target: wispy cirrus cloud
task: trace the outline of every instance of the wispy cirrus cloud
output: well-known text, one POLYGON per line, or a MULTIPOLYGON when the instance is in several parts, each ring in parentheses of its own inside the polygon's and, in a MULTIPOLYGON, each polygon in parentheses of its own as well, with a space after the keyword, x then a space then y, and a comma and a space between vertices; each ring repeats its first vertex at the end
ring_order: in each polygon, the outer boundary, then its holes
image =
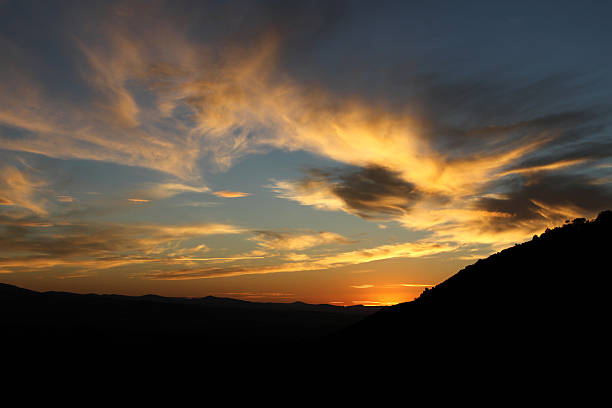
POLYGON ((432 287, 436 285, 432 284, 411 283, 401 283, 397 284, 393 284, 383 286, 385 287, 414 287, 418 288, 425 287, 432 287))
POLYGON ((182 183, 174 182, 168 182, 166 183, 160 183, 152 185, 146 188, 146 192, 155 198, 166 198, 174 196, 183 193, 206 193, 211 190, 206 186, 200 185, 187 185, 182 183))
POLYGON ((260 246, 267 249, 289 251, 301 250, 317 246, 332 244, 349 244, 354 242, 339 234, 326 231, 312 232, 290 231, 276 231, 263 230, 259 231, 253 231, 254 237, 250 238, 260 246))
MULTIPOLYGON (((24 272, 46 268, 77 268, 81 270, 98 270, 127 265, 151 263, 171 265, 181 264, 186 265, 206 261, 217 262, 237 259, 235 257, 204 257, 196 256, 206 250, 204 243, 191 247, 186 247, 182 242, 212 235, 229 234, 239 234, 245 232, 242 228, 225 224, 174 225, 114 224, 78 224, 56 225, 32 218, 12 218, 4 216, 0 220, 0 269, 5 273, 24 272), (47 227, 42 231, 39 227, 47 227)), ((258 258, 240 256, 238 259, 251 259, 258 258)))
POLYGON ((377 247, 341 253, 323 258, 317 261, 322 265, 338 266, 343 265, 351 265, 381 260, 396 258, 424 257, 454 251, 460 247, 452 243, 443 243, 432 241, 417 241, 404 243, 382 245, 377 247))
MULTIPOLYGON (((355 95, 347 101, 327 89, 306 84, 278 72, 278 64, 284 53, 282 36, 270 29, 243 47, 233 44, 222 52, 189 39, 168 18, 152 36, 139 36, 140 29, 158 18, 155 6, 141 11, 138 24, 134 24, 136 9, 129 7, 116 19, 116 11, 111 7, 101 15, 97 41, 84 39, 70 45, 84 56, 79 71, 90 96, 89 103, 78 105, 46 99, 43 84, 28 71, 20 69, 25 57, 14 57, 5 77, 24 84, 6 90, 4 123, 28 132, 22 139, 2 138, 0 146, 6 149, 29 151, 54 157, 74 157, 143 166, 186 178, 199 178, 197 160, 208 154, 219 168, 228 168, 238 157, 272 148, 308 151, 356 166, 383 165, 398 173, 405 183, 414 185, 418 191, 455 194, 472 189, 504 167, 533 152, 567 129, 591 119, 583 115, 544 115, 539 118, 508 123, 450 128, 423 111, 403 112, 370 104, 355 95), (156 102, 153 106, 139 101, 139 92, 149 92, 156 102), (446 140, 461 141, 462 148, 447 152, 446 140), (10 101, 27 101, 31 109, 23 109, 10 101), (51 139, 62 138, 63 144, 52 144, 51 139), (485 136, 487 143, 478 143, 485 136), (180 116, 178 111, 190 113, 180 116)), ((449 101, 461 94, 462 85, 437 83, 421 80, 422 103, 441 111, 449 109, 449 101)), ((469 89, 476 94, 470 102, 488 98, 495 101, 494 84, 469 89)), ((518 89, 513 97, 518 101, 521 94, 533 94, 533 89, 518 89)), ((466 112, 473 116, 478 107, 464 102, 466 112)), ((13 53, 19 53, 18 47, 11 47, 13 53)))
POLYGON ((382 288, 404 288, 408 287, 413 288, 426 288, 436 286, 433 284, 409 283, 400 283, 396 284, 390 284, 378 285, 370 284, 352 285, 348 286, 355 289, 361 289, 382 288))
POLYGON ((47 200, 40 195, 40 190, 47 185, 46 181, 35 175, 21 170, 14 166, 10 165, 5 165, 0 170, 0 202, 5 206, 17 206, 25 208, 38 215, 47 215, 47 211, 46 204, 47 200))
POLYGON ((335 255, 312 257, 307 261, 290 262, 272 265, 241 265, 222 267, 186 268, 176 270, 162 271, 145 274, 146 279, 161 280, 186 280, 220 278, 237 276, 306 271, 323 270, 396 258, 404 258, 433 256, 456 250, 458 246, 433 242, 411 242, 407 243, 392 244, 366 249, 341 253, 335 255))

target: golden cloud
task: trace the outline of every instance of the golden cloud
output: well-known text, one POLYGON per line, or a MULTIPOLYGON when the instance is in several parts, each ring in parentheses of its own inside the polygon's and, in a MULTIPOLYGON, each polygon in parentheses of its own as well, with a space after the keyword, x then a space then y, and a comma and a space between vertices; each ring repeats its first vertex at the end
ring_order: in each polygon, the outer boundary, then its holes
MULTIPOLYGON (((3 41, 7 61, 0 84, 0 123, 21 130, 24 137, 14 138, 0 134, 0 149, 29 152, 51 157, 96 160, 154 169, 191 183, 201 182, 199 161, 206 156, 221 170, 228 169, 238 158, 276 148, 288 151, 304 150, 341 163, 364 168, 381 165, 419 193, 418 198, 389 194, 377 197, 376 208, 384 209, 406 228, 431 231, 433 240, 488 243, 497 245, 520 241, 563 216, 573 214, 578 208, 536 199, 541 218, 504 223, 504 229, 492 227, 512 213, 479 208, 478 198, 488 193, 492 180, 562 169, 582 163, 582 159, 564 159, 552 164, 512 167, 559 137, 559 131, 522 123, 502 126, 485 126, 467 131, 485 141, 487 133, 495 136, 486 148, 444 151, 435 144, 423 119, 404 109, 388 109, 356 96, 338 96, 321 86, 301 83, 286 73, 279 73, 278 58, 284 41, 281 35, 271 31, 247 44, 230 41, 221 49, 193 42, 172 19, 159 21, 154 10, 136 18, 117 19, 114 14, 100 14, 100 23, 94 27, 96 41, 80 40, 70 45, 82 56, 79 72, 92 97, 85 104, 50 97, 45 84, 26 68, 30 62, 18 46, 3 41), (156 30, 147 36, 139 35, 140 28, 155 24, 156 30), (138 93, 146 92, 153 103, 139 103, 138 93)), ((369 203, 360 199, 351 204, 326 180, 314 180, 307 184, 279 179, 272 184, 277 195, 316 208, 364 215, 354 204, 369 203)), ((46 214, 45 202, 35 198, 36 183, 5 167, 2 179, 12 180, 9 190, 0 186, 0 203, 23 206, 38 214, 46 214)), ((181 192, 205 192, 208 188, 179 183, 160 186, 158 196, 168 196, 181 192)), ((244 197, 247 193, 222 191, 212 193, 222 197, 244 197)), ((416 248, 387 248, 389 253, 408 254, 416 248)), ((287 249, 298 249, 308 239, 285 245, 287 249)), ((143 196, 128 199, 136 203, 149 201, 143 196)), ((384 250, 377 253, 384 259, 384 250)))
POLYGON ((182 226, 127 224, 83 225, 48 225, 38 222, 16 219, 16 220, 1 218, 1 225, 12 225, 12 230, 0 230, 0 268, 4 273, 57 268, 77 268, 81 270, 99 270, 135 264, 153 263, 165 265, 191 265, 202 262, 222 262, 262 258, 257 256, 202 257, 196 256, 208 249, 203 243, 193 247, 185 247, 183 241, 210 235, 227 234, 238 234, 244 232, 240 227, 224 224, 206 224, 182 226), (31 227, 52 227, 48 232, 32 231, 31 227), (20 239, 15 239, 15 234, 19 235, 20 239))
POLYGON ((0 201, 2 205, 23 207, 38 215, 47 215, 46 200, 38 196, 41 188, 46 186, 46 182, 11 165, 6 165, 0 169, 0 201))
POLYGON ((217 191, 213 192, 214 195, 219 197, 228 198, 240 198, 245 197, 251 195, 248 193, 232 191, 222 190, 221 191, 217 191))
POLYGON ((386 245, 373 248, 342 253, 318 258, 314 257, 309 261, 260 266, 241 266, 190 268, 149 273, 145 274, 145 278, 156 280, 185 280, 219 278, 249 275, 279 273, 322 270, 395 258, 431 256, 455 250, 457 247, 452 245, 426 242, 413 242, 400 244, 386 245))
POLYGON ((275 250, 300 250, 322 245, 333 244, 347 244, 353 242, 339 234, 325 231, 313 233, 280 232, 276 231, 252 231, 255 235, 251 240, 255 241, 263 248, 275 250))

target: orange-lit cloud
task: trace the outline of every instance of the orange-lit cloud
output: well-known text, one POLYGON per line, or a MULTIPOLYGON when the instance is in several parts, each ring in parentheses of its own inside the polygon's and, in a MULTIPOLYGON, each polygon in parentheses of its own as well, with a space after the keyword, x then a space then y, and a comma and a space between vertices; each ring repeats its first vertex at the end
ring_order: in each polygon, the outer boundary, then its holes
POLYGON ((55 226, 23 220, 0 219, 2 225, 12 225, 12 231, 0 230, 0 270, 5 273, 56 268, 76 268, 83 271, 100 270, 129 265, 151 263, 169 265, 191 265, 195 263, 228 261, 261 258, 256 256, 202 257, 196 255, 208 250, 204 244, 191 247, 180 246, 182 241, 211 235, 243 233, 243 229, 228 224, 206 224, 182 226, 163 225, 119 224, 73 225, 55 226), (47 234, 42 234, 29 228, 42 226, 55 228, 47 234), (13 239, 18 233, 21 239, 13 239))
POLYGON ((263 248, 275 250, 300 250, 317 246, 331 244, 347 244, 353 242, 338 234, 330 232, 324 231, 309 233, 269 231, 254 231, 255 236, 251 240, 255 241, 263 248))
POLYGON ((25 208, 39 215, 47 215, 46 203, 46 199, 39 196, 40 191, 46 184, 46 182, 35 176, 10 165, 6 165, 0 169, 0 202, 4 205, 17 206, 25 208))
POLYGON ((385 303, 377 301, 365 300, 355 300, 351 302, 355 305, 372 306, 389 306, 395 303, 385 303))
MULTIPOLYGON (((559 223, 566 219, 578 217, 585 210, 577 206, 558 203, 562 192, 545 188, 533 188, 532 199, 526 195, 522 197, 520 205, 529 207, 529 216, 518 217, 514 211, 521 211, 517 202, 511 200, 510 195, 498 194, 480 194, 477 190, 469 195, 433 195, 419 192, 416 188, 409 190, 398 181, 378 183, 370 178, 371 183, 364 188, 363 182, 355 183, 354 179, 362 175, 364 171, 358 170, 339 179, 315 176, 293 181, 276 181, 271 187, 278 196, 320 209, 332 211, 341 211, 368 219, 391 218, 409 229, 430 231, 433 239, 449 242, 493 244, 496 248, 530 238, 533 234, 559 223), (556 204, 546 204, 549 195, 556 204), (542 196, 543 200, 536 200, 537 196, 542 196)), ((580 187, 586 197, 597 197, 592 200, 601 202, 605 201, 605 193, 599 193, 580 187)))
POLYGON ((109 161, 152 168, 185 178, 198 178, 196 162, 204 154, 209 154, 220 168, 227 168, 238 158, 270 147, 291 150, 305 150, 345 163, 356 165, 383 164, 423 191, 455 195, 469 193, 501 169, 541 145, 545 139, 539 135, 476 155, 451 160, 435 150, 420 132, 418 121, 406 114, 382 110, 357 99, 339 100, 325 90, 304 86, 288 77, 275 74, 281 38, 272 32, 256 41, 257 47, 231 47, 214 60, 172 26, 162 25, 154 38, 136 37, 129 25, 102 24, 101 41, 95 45, 80 42, 74 46, 84 55, 83 78, 96 92, 98 99, 92 106, 61 106, 44 99, 36 81, 25 76, 22 80, 32 92, 28 99, 13 93, 6 96, 20 101, 31 99, 34 109, 24 111, 7 102, 5 122, 33 133, 27 141, 1 139, 0 148, 28 151, 55 157, 71 157, 109 161), (145 83, 160 101, 156 109, 140 106, 127 82, 145 83), (181 135, 174 136, 160 125, 176 122, 171 113, 179 106, 194 113, 189 123, 179 123, 181 135), (70 121, 58 121, 54 106, 70 114, 70 121), (88 151, 79 146, 81 141, 91 145, 88 151), (51 143, 51 136, 62 139, 63 143, 51 143), (158 61, 159 54, 168 56, 166 61, 158 61), (114 137, 119 132, 130 137, 114 137))
MULTIPOLYGON (((519 162, 560 136, 555 123, 565 126, 577 117, 553 117, 537 120, 468 129, 465 136, 491 137, 491 146, 471 150, 443 151, 435 145, 425 121, 412 111, 386 109, 358 96, 340 98, 324 87, 301 83, 287 74, 278 74, 279 56, 284 45, 282 35, 269 31, 247 44, 230 44, 221 51, 195 42, 170 20, 159 23, 154 6, 135 21, 135 10, 129 11, 121 20, 101 13, 95 42, 81 40, 69 45, 82 56, 80 68, 83 83, 90 88, 93 97, 90 103, 76 105, 67 100, 50 100, 43 83, 22 67, 28 60, 16 45, 6 44, 11 56, 0 90, 0 122, 28 132, 26 139, 0 137, 0 148, 35 153, 53 157, 98 160, 154 169, 175 176, 180 180, 202 181, 198 161, 208 156, 218 169, 228 169, 238 158, 272 149, 303 150, 346 164, 368 169, 384 166, 393 177, 384 194, 368 197, 348 196, 328 179, 312 179, 305 183, 277 179, 273 185, 278 196, 321 209, 347 212, 360 216, 385 215, 396 217, 402 225, 474 242, 505 243, 526 237, 534 231, 547 226, 544 219, 507 226, 512 232, 484 228, 485 221, 495 222, 500 212, 483 213, 474 207, 474 198, 486 193, 490 181, 506 177, 564 169, 585 162, 583 158, 564 159, 551 164, 516 167, 519 162), (155 102, 153 106, 139 102, 136 94, 144 89, 151 94, 155 102), (138 35, 138 28, 155 21, 156 31, 146 36, 138 35), (188 116, 174 115, 178 111, 190 112, 188 116)), ((206 192, 208 187, 169 182, 150 197, 166 197, 182 192, 206 192)), ((9 202, 30 206, 33 211, 44 211, 42 205, 2 196, 4 205, 9 202)), ((212 194, 226 198, 246 197, 248 193, 218 190, 212 194)), ((131 202, 147 202, 149 196, 130 198, 131 202)))
POLYGON ((250 195, 249 193, 239 192, 234 191, 220 190, 222 191, 217 191, 213 192, 214 195, 219 197, 228 198, 239 198, 246 197, 250 195))
POLYGON ((511 174, 530 173, 538 172, 543 171, 547 171, 556 170, 585 163, 588 160, 583 158, 581 159, 565 160, 557 162, 544 165, 539 165, 520 168, 509 170, 502 172, 497 175, 499 177, 503 177, 511 174))
POLYGON ((233 266, 221 267, 187 268, 177 270, 149 273, 145 274, 145 278, 156 280, 183 280, 204 279, 276 273, 322 270, 383 260, 397 258, 431 256, 455 250, 456 247, 446 244, 423 242, 413 242, 400 244, 386 245, 357 251, 353 251, 320 257, 312 257, 310 261, 260 266, 233 266))
POLYGON ((396 258, 421 257, 435 255, 456 250, 458 246, 457 244, 433 242, 420 242, 412 242, 396 244, 389 244, 367 249, 352 251, 326 257, 316 261, 320 264, 329 266, 350 265, 382 260, 396 258))
POLYGON ((350 286, 351 288, 360 289, 366 289, 378 287, 385 288, 394 288, 411 287, 422 288, 436 286, 432 284, 405 283, 400 283, 398 284, 388 284, 380 286, 375 285, 371 284, 356 285, 352 285, 350 286))
POLYGON ((307 254, 293 253, 287 253, 283 255, 284 260, 285 259, 294 262, 299 262, 306 261, 311 258, 307 254))
POLYGON ((149 184, 145 186, 134 194, 140 194, 144 196, 159 199, 169 198, 184 193, 205 193, 211 191, 208 187, 200 184, 198 185, 190 185, 178 182, 167 182, 165 183, 149 184))

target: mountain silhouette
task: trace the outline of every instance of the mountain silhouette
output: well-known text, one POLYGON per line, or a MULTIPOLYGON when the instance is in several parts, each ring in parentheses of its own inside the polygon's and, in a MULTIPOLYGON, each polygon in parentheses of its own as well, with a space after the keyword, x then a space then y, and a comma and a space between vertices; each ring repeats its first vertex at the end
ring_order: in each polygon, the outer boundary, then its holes
POLYGON ((239 347, 244 350, 264 348, 269 349, 306 341, 324 336, 356 322, 379 309, 359 305, 347 307, 328 305, 316 305, 299 302, 289 303, 264 303, 209 296, 201 298, 166 297, 154 295, 137 296, 80 294, 53 291, 41 293, 5 284, 0 284, 0 326, 3 334, 0 340, 4 348, 48 350, 81 351, 124 349, 136 348, 140 350, 205 349, 227 349, 239 347))
POLYGON ((516 245, 466 267, 445 281, 425 291, 415 300, 383 309, 328 339, 327 348, 348 354, 369 349, 380 350, 390 354, 402 353, 412 355, 422 363, 429 360, 459 359, 461 363, 491 360, 495 362, 538 361, 553 361, 560 364, 600 358, 607 346, 603 340, 609 314, 608 276, 612 271, 610 256, 612 249, 612 211, 604 211, 594 220, 579 218, 534 237, 531 241, 516 245))

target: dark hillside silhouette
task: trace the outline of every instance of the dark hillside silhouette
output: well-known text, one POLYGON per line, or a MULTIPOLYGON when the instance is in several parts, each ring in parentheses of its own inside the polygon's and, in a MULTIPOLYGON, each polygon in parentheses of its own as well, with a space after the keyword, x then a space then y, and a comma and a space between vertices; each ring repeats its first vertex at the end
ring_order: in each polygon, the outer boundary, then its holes
POLYGON ((609 321, 609 300, 608 276, 612 271, 612 211, 604 211, 594 220, 576 219, 560 227, 549 230, 529 241, 504 250, 465 268, 445 281, 424 292, 414 301, 385 308, 335 336, 329 342, 329 347, 350 352, 368 347, 393 352, 413 353, 422 358, 461 358, 467 361, 476 359, 507 360, 531 358, 552 360, 568 365, 572 359, 598 358, 604 347, 604 332, 609 321))

